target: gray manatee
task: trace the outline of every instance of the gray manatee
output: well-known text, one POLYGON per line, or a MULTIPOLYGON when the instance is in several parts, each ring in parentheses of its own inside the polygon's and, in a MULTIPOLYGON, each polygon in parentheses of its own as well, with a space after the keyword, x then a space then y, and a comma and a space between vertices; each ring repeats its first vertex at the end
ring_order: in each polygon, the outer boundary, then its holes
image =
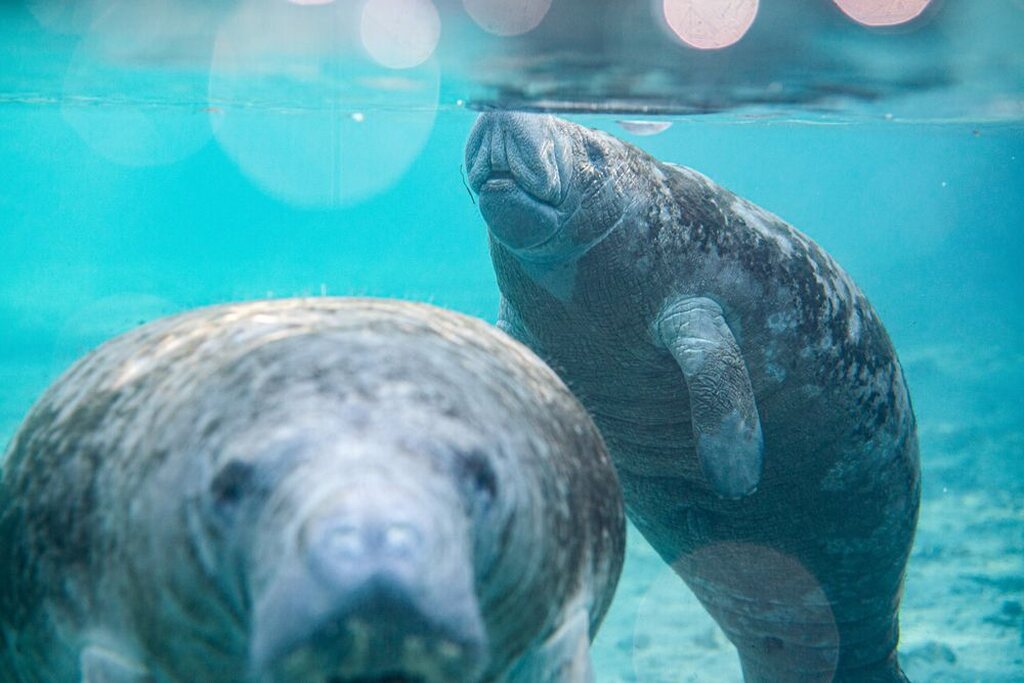
POLYGON ((5 683, 218 683, 441 683, 586 681, 590 676, 588 645, 612 598, 624 552, 624 514, 616 475, 596 427, 567 388, 526 348, 479 321, 424 305, 362 299, 309 299, 224 305, 159 320, 110 341, 72 367, 37 402, 8 449, 0 487, 0 679, 5 683))
POLYGON ((488 112, 478 120, 465 150, 469 180, 490 231, 491 253, 502 298, 499 325, 543 356, 581 399, 601 429, 618 470, 630 518, 661 556, 680 574, 737 647, 746 681, 903 681, 896 657, 899 599, 918 512, 920 485, 915 419, 896 352, 874 310, 846 274, 819 246, 778 218, 689 169, 663 163, 609 135, 548 116, 488 112))

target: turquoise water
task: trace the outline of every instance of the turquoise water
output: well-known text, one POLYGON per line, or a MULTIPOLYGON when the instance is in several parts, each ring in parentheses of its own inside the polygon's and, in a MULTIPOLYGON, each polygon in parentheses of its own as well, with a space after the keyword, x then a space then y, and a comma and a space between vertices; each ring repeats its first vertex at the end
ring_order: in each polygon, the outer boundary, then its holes
MULTIPOLYGON (((429 114, 397 108, 298 110, 194 101, 196 82, 188 71, 133 71, 136 78, 182 82, 182 101, 164 98, 141 109, 131 97, 132 81, 110 86, 124 96, 62 98, 80 55, 78 38, 42 33, 25 9, 7 8, 0 46, 6 53, 0 119, 0 445, 6 443, 32 402, 76 357, 117 333, 159 316, 218 302, 265 297, 367 295, 420 299, 495 321, 498 295, 488 256, 484 224, 460 177, 463 143, 475 116, 440 89, 441 109, 429 114), (335 149, 324 162, 319 146, 335 149)), ((925 122, 880 116, 846 120, 809 116, 760 119, 720 115, 671 119, 672 127, 656 136, 633 136, 608 116, 575 117, 625 138, 661 158, 690 166, 788 220, 820 243, 849 271, 879 312, 901 356, 918 419, 924 484, 921 520, 907 581, 901 648, 907 673, 916 681, 1024 681, 1024 187, 1024 124, 1021 120, 925 122)), ((738 666, 723 637, 636 533, 631 533, 628 561, 615 604, 594 647, 599 681, 738 681, 738 666)))

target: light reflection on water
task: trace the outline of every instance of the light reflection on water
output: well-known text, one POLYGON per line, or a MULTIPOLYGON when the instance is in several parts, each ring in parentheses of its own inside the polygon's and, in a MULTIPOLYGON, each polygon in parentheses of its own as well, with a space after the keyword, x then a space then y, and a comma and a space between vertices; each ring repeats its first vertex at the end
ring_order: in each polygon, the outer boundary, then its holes
MULTIPOLYGON (((209 71, 213 35, 241 14, 265 18, 253 39, 263 36, 285 62, 292 54, 345 54, 375 61, 383 69, 412 67, 432 57, 438 60, 451 97, 441 99, 442 106, 462 98, 473 105, 668 114, 734 110, 752 106, 787 108, 793 114, 821 111, 858 116, 877 112, 870 104, 941 90, 945 96, 913 106, 918 118, 1021 117, 1019 85, 1024 68, 1018 37, 1024 30, 1024 10, 1017 1, 979 0, 970 3, 876 0, 775 0, 769 4, 751 0, 663 0, 624 4, 609 0, 523 0, 511 3, 486 0, 387 0, 302 4, 278 0, 223 0, 208 2, 161 0, 84 0, 76 4, 57 0, 30 0, 28 5, 42 29, 83 37, 89 46, 87 60, 128 71, 166 68, 209 71), (322 30, 295 30, 294 23, 304 15, 322 30), (324 43, 327 27, 333 40, 324 43)), ((145 92, 136 88, 125 94, 181 102, 180 93, 145 92)), ((92 98, 104 96, 100 89, 80 94, 92 98)), ((323 106, 329 106, 334 94, 326 90, 323 106)))
POLYGON ((693 0, 666 0, 641 12, 596 0, 605 24, 574 11, 574 2, 494 3, 482 0, 374 0, 361 3, 291 3, 280 0, 224 0, 216 3, 97 0, 72 5, 54 0, 35 0, 27 5, 44 29, 72 32, 35 53, 52 71, 37 77, 0 79, 0 96, 23 101, 53 98, 83 140, 106 158, 129 167, 172 164, 200 151, 214 138, 258 186, 285 202, 306 207, 349 205, 379 194, 401 177, 422 151, 439 110, 510 105, 528 109, 625 112, 622 127, 632 135, 656 135, 669 120, 647 123, 646 115, 718 111, 735 121, 794 120, 821 122, 882 118, 893 121, 1016 120, 1024 119, 1024 97, 1017 86, 1024 71, 1024 57, 1006 47, 1015 26, 1024 31, 1024 13, 1019 6, 985 0, 914 20, 928 2, 841 2, 841 8, 739 0, 710 9, 693 0), (842 12, 867 20, 909 21, 907 31, 875 34, 842 12), (404 111, 401 135, 376 112, 404 111), (187 118, 167 112, 185 106, 197 114, 187 118), (688 36, 711 51, 684 47, 688 36), (256 110, 278 111, 277 118, 252 114, 256 110), (821 71, 809 71, 801 60, 815 63, 821 71))

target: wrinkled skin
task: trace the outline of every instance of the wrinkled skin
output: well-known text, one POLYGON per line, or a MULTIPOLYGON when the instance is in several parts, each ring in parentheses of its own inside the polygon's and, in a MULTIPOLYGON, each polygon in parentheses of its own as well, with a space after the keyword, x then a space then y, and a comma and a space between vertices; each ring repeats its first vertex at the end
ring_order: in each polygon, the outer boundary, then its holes
POLYGON ((37 402, 11 445, 0 482, 0 681, 23 683, 217 683, 455 683, 584 680, 589 668, 587 646, 611 600, 623 556, 624 518, 616 475, 594 424, 556 376, 523 347, 478 321, 423 305, 373 300, 316 299, 258 302, 205 309, 158 321, 111 341, 75 365, 37 402))
POLYGON ((605 437, 622 481, 629 517, 662 557, 677 570, 737 647, 746 681, 903 681, 896 657, 898 604, 917 517, 920 484, 915 419, 894 348, 872 307, 839 266, 811 240, 777 218, 691 170, 661 162, 607 134, 547 116, 491 112, 480 117, 467 143, 466 160, 470 182, 490 231, 491 254, 502 296, 499 325, 547 360, 588 408, 605 437))

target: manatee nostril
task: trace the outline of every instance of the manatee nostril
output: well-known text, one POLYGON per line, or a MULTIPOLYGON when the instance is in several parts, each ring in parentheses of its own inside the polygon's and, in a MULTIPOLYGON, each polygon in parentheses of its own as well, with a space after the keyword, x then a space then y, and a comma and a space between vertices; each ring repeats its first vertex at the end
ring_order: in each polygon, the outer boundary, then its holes
POLYGON ((418 549, 422 542, 422 536, 411 524, 399 523, 388 526, 383 532, 383 550, 390 555, 406 556, 411 554, 418 549))
POLYGON ((499 131, 491 134, 491 141, 489 152, 490 172, 501 171, 510 171, 510 166, 509 153, 508 149, 509 143, 507 131, 499 131))
POLYGON ((547 129, 543 124, 543 118, 536 115, 511 112, 492 112, 481 115, 470 135, 466 149, 466 163, 471 188, 478 193, 489 180, 513 180, 518 184, 523 182, 525 191, 539 195, 545 201, 550 199, 547 186, 553 182, 552 173, 554 165, 551 152, 552 144, 547 138, 547 129))
MULTIPOLYGON (((474 192, 479 192, 491 171, 491 149, 493 142, 496 128, 491 119, 485 114, 477 121, 467 143, 465 155, 465 162, 470 186, 474 192)), ((500 130, 497 134, 500 136, 500 130)))
POLYGON ((320 541, 324 553, 330 557, 351 559, 361 556, 365 553, 365 543, 359 530, 353 524, 336 524, 326 531, 320 541))

